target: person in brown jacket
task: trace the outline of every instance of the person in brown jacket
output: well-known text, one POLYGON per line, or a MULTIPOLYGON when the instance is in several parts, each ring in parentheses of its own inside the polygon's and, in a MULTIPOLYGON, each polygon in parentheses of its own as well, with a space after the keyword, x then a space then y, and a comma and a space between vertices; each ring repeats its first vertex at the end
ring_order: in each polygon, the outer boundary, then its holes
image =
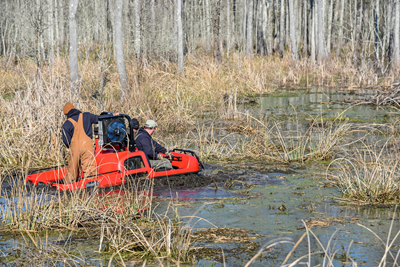
MULTIPOLYGON (((92 124, 98 123, 99 116, 88 112, 83 113, 75 108, 70 102, 69 102, 64 105, 63 112, 68 118, 62 127, 62 138, 64 143, 69 149, 69 161, 66 174, 64 178, 65 183, 69 184, 73 182, 77 179, 80 165, 85 177, 96 175, 96 163, 94 155, 94 147, 92 137, 93 137, 92 124)), ((115 113, 112 115, 117 115, 120 113, 115 113)))

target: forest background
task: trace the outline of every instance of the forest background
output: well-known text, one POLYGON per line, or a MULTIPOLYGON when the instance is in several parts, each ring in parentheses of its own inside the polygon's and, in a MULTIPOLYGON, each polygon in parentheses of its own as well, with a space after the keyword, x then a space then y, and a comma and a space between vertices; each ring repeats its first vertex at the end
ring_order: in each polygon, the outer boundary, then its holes
POLYGON ((59 132, 63 119, 61 108, 66 101, 73 101, 82 110, 98 113, 104 110, 117 110, 138 118, 143 122, 148 118, 156 119, 164 133, 185 131, 190 127, 200 127, 196 119, 211 113, 220 118, 231 118, 239 97, 267 93, 284 86, 309 87, 313 85, 354 88, 359 87, 387 88, 399 78, 400 56, 400 2, 395 0, 267 0, 131 0, 84 1, 74 0, 37 0, 33 1, 5 0, 0 3, 0 98, 1 106, 0 110, 2 139, 0 151, 2 166, 42 165, 57 158, 63 161, 59 132), (21 146, 43 152, 33 154, 21 146))

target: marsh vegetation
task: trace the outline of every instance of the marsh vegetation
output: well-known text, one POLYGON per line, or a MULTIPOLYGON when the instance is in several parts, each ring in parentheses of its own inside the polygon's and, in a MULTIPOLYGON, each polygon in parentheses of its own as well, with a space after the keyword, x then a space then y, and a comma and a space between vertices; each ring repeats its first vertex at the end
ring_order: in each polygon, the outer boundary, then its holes
POLYGON ((76 266, 216 264, 291 266, 302 263, 309 266, 360 265, 397 265, 399 260, 397 205, 400 200, 398 95, 400 56, 400 4, 395 1, 286 1, 274 0, 266 1, 179 1, 121 1, 7 1, 0 2, 0 262, 9 266, 38 265, 76 266), (26 174, 38 168, 63 165, 68 161, 67 152, 61 141, 62 107, 70 100, 78 109, 98 114, 104 111, 117 111, 138 119, 142 124, 148 119, 155 119, 160 127, 155 138, 168 148, 180 147, 193 149, 207 165, 202 188, 184 187, 158 191, 150 179, 135 180, 120 187, 66 193, 37 188, 25 183, 26 174))

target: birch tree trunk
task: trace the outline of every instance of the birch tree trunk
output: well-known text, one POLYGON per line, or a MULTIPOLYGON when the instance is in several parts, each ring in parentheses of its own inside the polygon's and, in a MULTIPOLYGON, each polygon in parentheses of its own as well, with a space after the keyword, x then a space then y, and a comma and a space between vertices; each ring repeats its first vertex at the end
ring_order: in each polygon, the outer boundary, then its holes
POLYGON ((177 33, 177 44, 178 64, 178 71, 179 75, 184 73, 184 69, 183 50, 183 37, 182 18, 182 13, 181 15, 182 9, 181 11, 182 0, 175 0, 176 19, 177 33))
POLYGON ((294 8, 293 1, 295 0, 289 0, 289 14, 290 32, 291 46, 291 50, 292 58, 296 61, 298 60, 298 56, 296 38, 296 28, 295 24, 296 20, 295 13, 293 9, 294 8))
POLYGON ((119 76, 120 88, 120 96, 122 100, 127 94, 129 90, 127 73, 124 59, 123 44, 122 18, 122 14, 123 4, 124 0, 116 0, 115 13, 115 42, 114 41, 115 48, 117 67, 119 76))
POLYGON ((246 55, 250 57, 254 56, 253 55, 253 42, 252 38, 253 20, 253 1, 255 0, 248 0, 248 4, 247 8, 248 12, 247 13, 247 29, 246 34, 247 32, 246 41, 246 55))

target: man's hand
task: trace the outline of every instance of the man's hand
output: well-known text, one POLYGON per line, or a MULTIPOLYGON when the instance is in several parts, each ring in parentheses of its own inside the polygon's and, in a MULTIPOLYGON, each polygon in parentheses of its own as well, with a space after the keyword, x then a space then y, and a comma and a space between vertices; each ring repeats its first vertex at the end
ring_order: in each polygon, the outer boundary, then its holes
POLYGON ((157 154, 157 158, 158 160, 162 160, 163 158, 164 157, 160 154, 157 154))
POLYGON ((121 114, 119 112, 115 112, 114 114, 113 112, 113 116, 117 116, 121 114))
POLYGON ((165 154, 168 156, 170 161, 174 160, 173 159, 173 154, 169 151, 168 150, 165 154))

